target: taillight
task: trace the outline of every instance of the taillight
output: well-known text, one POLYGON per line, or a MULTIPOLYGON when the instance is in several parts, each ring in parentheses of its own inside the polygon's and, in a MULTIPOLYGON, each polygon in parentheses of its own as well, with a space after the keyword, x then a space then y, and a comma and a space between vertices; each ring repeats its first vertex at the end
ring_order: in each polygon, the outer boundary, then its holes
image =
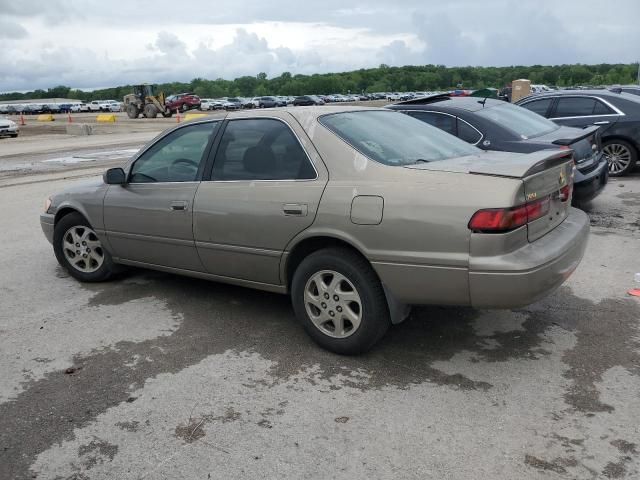
POLYGON ((571 183, 570 183, 561 188, 559 194, 559 199, 563 202, 564 202, 568 201, 571 197, 573 184, 571 183))
POLYGON ((488 233, 501 233, 513 230, 544 216, 550 211, 550 196, 515 207, 498 209, 485 209, 477 211, 472 217, 468 224, 468 228, 475 232, 488 233))

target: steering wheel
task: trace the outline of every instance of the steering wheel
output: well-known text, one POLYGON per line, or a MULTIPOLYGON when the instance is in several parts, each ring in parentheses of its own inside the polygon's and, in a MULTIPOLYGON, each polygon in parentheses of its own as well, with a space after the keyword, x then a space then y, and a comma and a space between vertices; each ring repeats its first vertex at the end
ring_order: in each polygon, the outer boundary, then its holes
POLYGON ((171 165, 171 169, 175 166, 180 164, 184 164, 193 166, 196 170, 198 169, 199 165, 198 163, 190 159, 183 158, 179 158, 179 159, 174 160, 171 165))
POLYGON ((180 181, 192 181, 196 178, 199 165, 198 163, 190 159, 184 158, 180 158, 173 161, 169 167, 170 176, 176 176, 183 179, 180 181))

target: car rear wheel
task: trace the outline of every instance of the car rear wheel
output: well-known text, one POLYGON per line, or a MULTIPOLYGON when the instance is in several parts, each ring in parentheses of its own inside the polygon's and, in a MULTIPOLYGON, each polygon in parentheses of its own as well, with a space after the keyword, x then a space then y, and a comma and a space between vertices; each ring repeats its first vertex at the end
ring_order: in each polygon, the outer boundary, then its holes
POLYGON ((325 349, 341 354, 351 355, 368 351, 385 334, 391 324, 388 307, 382 286, 376 274, 368 262, 357 254, 346 249, 336 248, 319 250, 305 258, 294 273, 291 290, 293 307, 297 317, 313 340, 325 349))
POLYGON ((633 146, 624 140, 614 139, 605 142, 602 150, 608 162, 610 176, 625 176, 633 170, 637 161, 637 153, 633 146))
POLYGON ((187 105, 188 104, 183 104, 181 108, 182 112, 187 112, 189 108, 187 105))
POLYGON ((83 282, 99 282, 109 279, 117 270, 109 252, 104 248, 99 238, 86 219, 78 213, 70 213, 59 220, 55 227, 53 244, 56 257, 59 263, 75 278, 83 282))

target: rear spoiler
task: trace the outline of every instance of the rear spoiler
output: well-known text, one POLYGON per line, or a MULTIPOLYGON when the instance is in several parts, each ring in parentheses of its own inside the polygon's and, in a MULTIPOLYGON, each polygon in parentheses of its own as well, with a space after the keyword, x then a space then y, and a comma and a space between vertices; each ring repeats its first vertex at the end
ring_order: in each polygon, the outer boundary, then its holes
POLYGON ((592 126, 584 129, 580 135, 573 137, 554 140, 552 143, 556 145, 564 146, 568 146, 581 140, 595 133, 599 128, 599 126, 592 126))
POLYGON ((514 178, 524 178, 555 167, 573 159, 573 152, 570 150, 541 150, 520 156, 517 158, 506 158, 501 161, 496 161, 474 165, 470 165, 469 173, 514 178))

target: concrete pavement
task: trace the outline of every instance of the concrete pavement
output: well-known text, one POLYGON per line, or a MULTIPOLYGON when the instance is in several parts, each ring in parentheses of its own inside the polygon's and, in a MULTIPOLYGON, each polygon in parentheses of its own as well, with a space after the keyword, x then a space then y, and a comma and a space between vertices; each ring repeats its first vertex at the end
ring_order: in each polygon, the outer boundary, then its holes
POLYGON ((44 197, 74 181, 52 176, 43 181, 0 185, 1 216, 0 247, 0 479, 227 479, 304 478, 371 479, 564 479, 637 478, 640 473, 640 300, 626 295, 640 266, 640 176, 613 181, 590 208, 593 228, 585 259, 566 285, 542 302, 517 311, 481 311, 463 308, 429 307, 415 309, 409 321, 392 328, 381 344, 365 356, 345 358, 322 351, 309 340, 295 320, 287 297, 149 271, 131 270, 120 279, 103 284, 83 285, 70 278, 56 263, 51 247, 40 232, 38 217, 44 197))

